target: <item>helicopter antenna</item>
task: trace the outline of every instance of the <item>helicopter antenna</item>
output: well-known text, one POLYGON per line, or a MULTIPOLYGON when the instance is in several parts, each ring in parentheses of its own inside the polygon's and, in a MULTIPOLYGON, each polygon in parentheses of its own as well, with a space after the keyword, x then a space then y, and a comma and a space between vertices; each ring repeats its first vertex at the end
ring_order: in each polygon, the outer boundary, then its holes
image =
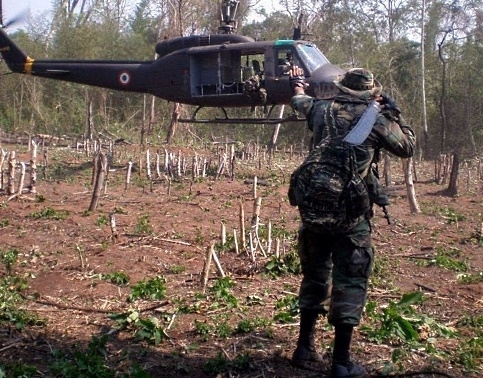
POLYGON ((221 17, 219 30, 221 34, 234 34, 236 31, 236 22, 235 17, 239 2, 238 0, 223 0, 221 6, 221 17))

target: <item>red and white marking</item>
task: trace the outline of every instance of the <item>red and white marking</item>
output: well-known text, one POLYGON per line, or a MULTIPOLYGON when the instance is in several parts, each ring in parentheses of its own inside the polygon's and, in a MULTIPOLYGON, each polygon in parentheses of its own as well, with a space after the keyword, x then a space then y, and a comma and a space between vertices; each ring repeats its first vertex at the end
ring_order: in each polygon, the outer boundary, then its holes
POLYGON ((120 84, 124 85, 128 85, 129 84, 131 80, 131 76, 129 72, 128 72, 125 71, 120 73, 118 78, 120 83, 120 84))

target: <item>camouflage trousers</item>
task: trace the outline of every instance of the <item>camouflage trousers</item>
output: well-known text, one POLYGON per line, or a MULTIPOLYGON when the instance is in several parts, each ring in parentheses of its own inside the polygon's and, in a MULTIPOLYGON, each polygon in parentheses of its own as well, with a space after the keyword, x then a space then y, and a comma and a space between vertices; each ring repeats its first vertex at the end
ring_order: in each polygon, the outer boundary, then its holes
POLYGON ((364 220, 349 232, 341 235, 323 234, 315 232, 302 225, 299 231, 298 248, 303 274, 299 295, 299 306, 301 310, 315 310, 324 315, 328 314, 328 320, 330 324, 335 325, 343 324, 357 326, 360 321, 367 296, 368 280, 372 272, 373 260, 373 250, 371 246, 371 226, 369 220, 364 220))

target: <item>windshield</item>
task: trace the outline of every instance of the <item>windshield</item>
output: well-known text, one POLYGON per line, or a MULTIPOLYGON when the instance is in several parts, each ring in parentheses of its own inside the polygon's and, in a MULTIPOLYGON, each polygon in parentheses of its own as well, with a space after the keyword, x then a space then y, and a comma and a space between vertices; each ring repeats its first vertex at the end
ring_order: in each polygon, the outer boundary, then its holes
POLYGON ((329 63, 329 61, 315 45, 309 44, 297 44, 296 48, 301 61, 303 61, 309 71, 309 72, 313 72, 317 68, 322 65, 329 63))

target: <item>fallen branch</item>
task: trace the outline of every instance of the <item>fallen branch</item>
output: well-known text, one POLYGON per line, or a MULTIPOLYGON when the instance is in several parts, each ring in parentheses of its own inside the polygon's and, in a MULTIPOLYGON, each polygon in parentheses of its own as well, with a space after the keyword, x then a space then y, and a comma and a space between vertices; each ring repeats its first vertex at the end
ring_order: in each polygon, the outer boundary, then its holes
MULTIPOLYGON (((47 301, 38 300, 33 301, 38 304, 51 306, 66 310, 72 310, 86 312, 100 313, 104 313, 109 314, 115 312, 120 312, 127 311, 124 309, 114 309, 108 310, 82 307, 65 305, 64 304, 47 301)), ((143 309, 138 310, 139 313, 153 310, 160 307, 169 304, 168 300, 148 307, 143 309)))

